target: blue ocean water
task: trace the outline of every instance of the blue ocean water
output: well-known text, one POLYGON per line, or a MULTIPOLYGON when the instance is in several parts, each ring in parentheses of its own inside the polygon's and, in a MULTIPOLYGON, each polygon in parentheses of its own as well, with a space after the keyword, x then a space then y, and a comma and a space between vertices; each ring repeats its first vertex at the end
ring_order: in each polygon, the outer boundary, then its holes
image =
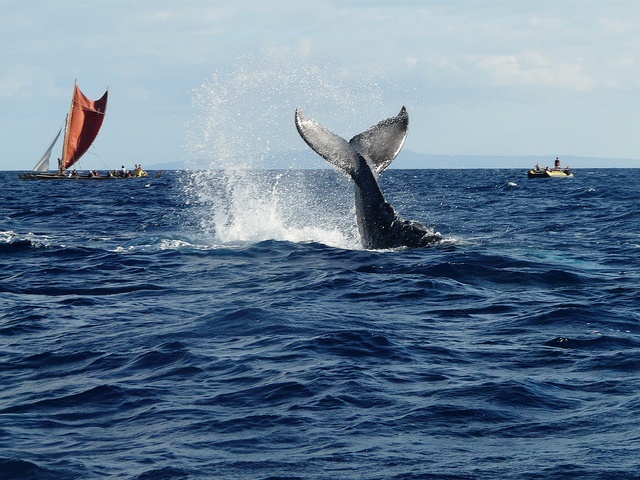
POLYGON ((159 178, 95 182, 85 181, 39 182, 18 180, 15 172, 0 172, 0 479, 311 479, 640 479, 640 170, 576 170, 574 178, 528 180, 523 170, 389 170, 380 178, 383 192, 403 217, 423 222, 445 235, 444 243, 418 250, 366 251, 358 247, 351 184, 334 170, 166 172, 159 178))

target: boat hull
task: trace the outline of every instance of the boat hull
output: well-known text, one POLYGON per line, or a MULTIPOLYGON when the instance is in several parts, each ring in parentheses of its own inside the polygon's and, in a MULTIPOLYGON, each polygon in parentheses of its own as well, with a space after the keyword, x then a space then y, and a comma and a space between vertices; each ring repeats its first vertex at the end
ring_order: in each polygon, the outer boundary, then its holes
POLYGON ((94 181, 111 180, 121 180, 139 178, 143 178, 148 175, 126 176, 106 176, 72 175, 70 176, 45 173, 40 173, 36 174, 30 173, 25 173, 21 174, 18 174, 20 179, 27 180, 66 180, 70 181, 77 180, 90 180, 94 181))
POLYGON ((528 178, 562 178, 573 177, 573 173, 571 171, 563 170, 528 170, 528 178))

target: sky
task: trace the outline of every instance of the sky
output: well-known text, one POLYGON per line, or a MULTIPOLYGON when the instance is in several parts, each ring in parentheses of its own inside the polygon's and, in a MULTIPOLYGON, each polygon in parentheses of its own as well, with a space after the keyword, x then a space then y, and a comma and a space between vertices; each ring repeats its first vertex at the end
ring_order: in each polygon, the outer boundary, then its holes
POLYGON ((264 163, 286 151, 302 151, 294 166, 324 167, 323 159, 308 154, 294 127, 293 114, 296 107, 347 139, 406 106, 411 120, 405 151, 451 157, 450 168, 468 168, 470 156, 505 156, 518 168, 521 156, 564 156, 604 158, 602 166, 640 167, 640 137, 637 133, 640 106, 640 11, 635 0, 423 0, 233 0, 109 0, 0 0, 0 107, 0 170, 31 170, 65 120, 75 80, 86 95, 96 100, 109 88, 109 103, 103 127, 91 151, 80 161, 82 167, 102 169, 183 162, 190 165, 245 161, 254 156, 264 163))

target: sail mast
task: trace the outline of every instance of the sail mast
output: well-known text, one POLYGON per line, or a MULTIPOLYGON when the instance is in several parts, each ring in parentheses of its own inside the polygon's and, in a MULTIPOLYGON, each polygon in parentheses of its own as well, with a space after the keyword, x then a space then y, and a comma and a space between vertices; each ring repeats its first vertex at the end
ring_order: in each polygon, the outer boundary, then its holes
POLYGON ((77 78, 74 82, 74 87, 71 101, 71 105, 68 113, 66 119, 64 140, 63 144, 62 155, 59 161, 58 169, 58 173, 62 173, 65 168, 64 164, 67 152, 70 128, 71 118, 73 111, 75 99, 75 94, 77 86, 77 78))

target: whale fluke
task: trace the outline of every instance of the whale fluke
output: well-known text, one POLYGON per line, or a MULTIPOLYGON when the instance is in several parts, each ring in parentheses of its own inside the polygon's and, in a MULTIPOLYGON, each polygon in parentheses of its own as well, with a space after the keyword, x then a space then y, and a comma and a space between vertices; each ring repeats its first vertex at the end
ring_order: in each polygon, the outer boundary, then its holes
POLYGON ((395 158, 400 151, 407 136, 409 119, 407 109, 403 106, 398 115, 381 121, 367 130, 355 136, 348 142, 316 121, 305 117, 298 107, 295 113, 295 124, 300 135, 313 150, 330 163, 346 172, 355 182, 355 197, 356 215, 361 241, 364 248, 383 249, 402 247, 423 247, 441 240, 441 236, 416 222, 403 220, 385 200, 377 181, 377 177, 395 158))

